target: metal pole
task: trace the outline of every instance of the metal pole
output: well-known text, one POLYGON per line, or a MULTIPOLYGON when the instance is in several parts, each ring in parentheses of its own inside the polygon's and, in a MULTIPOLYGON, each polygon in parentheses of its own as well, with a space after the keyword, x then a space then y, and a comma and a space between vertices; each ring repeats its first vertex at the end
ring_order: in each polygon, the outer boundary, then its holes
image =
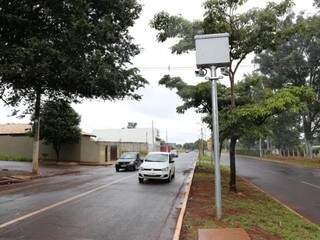
POLYGON ((220 78, 217 78, 217 68, 213 65, 210 70, 211 70, 212 92, 212 116, 213 134, 212 138, 213 140, 212 142, 214 146, 214 153, 212 153, 212 158, 214 158, 215 164, 215 195, 216 213, 216 217, 219 221, 220 220, 222 216, 222 210, 221 189, 221 182, 220 161, 219 150, 220 146, 219 139, 219 129, 218 108, 217 86, 217 80, 220 78))
POLYGON ((168 132, 166 129, 166 152, 169 152, 168 137, 168 132))
POLYGON ((154 146, 155 142, 154 135, 154 123, 152 119, 152 151, 154 151, 154 146))

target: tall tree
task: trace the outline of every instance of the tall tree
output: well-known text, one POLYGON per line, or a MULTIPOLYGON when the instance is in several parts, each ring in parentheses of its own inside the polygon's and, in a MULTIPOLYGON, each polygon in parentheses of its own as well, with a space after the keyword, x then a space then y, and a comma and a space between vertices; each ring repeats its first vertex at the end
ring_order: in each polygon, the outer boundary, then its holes
MULTIPOLYGON (((218 86, 218 99, 220 130, 220 137, 221 142, 229 137, 231 132, 237 135, 239 140, 239 138, 248 136, 261 131, 261 127, 272 117, 276 116, 284 112, 298 112, 305 109, 305 104, 314 101, 314 92, 309 88, 305 86, 299 87, 287 87, 275 92, 270 89, 262 87, 265 77, 255 74, 249 75, 242 81, 235 85, 235 96, 236 107, 231 110, 230 88, 220 84, 218 86)), ((209 99, 211 94, 210 82, 205 82, 194 85, 188 85, 180 77, 171 77, 167 75, 161 79, 159 83, 170 89, 175 89, 183 102, 181 106, 177 107, 177 112, 184 113, 187 109, 195 108, 197 112, 206 114, 204 121, 210 126, 212 113, 209 99)), ((234 185, 230 186, 232 191, 236 190, 236 181, 234 181, 234 185)), ((230 151, 235 151, 235 145, 230 144, 230 151)))
MULTIPOLYGON (((265 49, 274 49, 279 43, 288 33, 282 28, 281 19, 289 10, 293 3, 291 0, 284 0, 278 4, 274 3, 267 3, 266 7, 251 9, 244 13, 240 13, 239 8, 245 4, 248 0, 207 0, 204 4, 205 10, 204 21, 189 21, 180 16, 171 16, 165 12, 161 12, 156 15, 151 23, 152 27, 159 31, 158 37, 158 41, 165 41, 169 38, 179 37, 179 42, 172 47, 172 52, 180 54, 194 49, 194 35, 201 33, 209 34, 226 32, 230 34, 230 49, 231 61, 228 68, 230 83, 231 105, 231 109, 235 109, 236 105, 234 90, 235 77, 240 65, 251 52, 258 53, 265 49)), ((230 189, 235 191, 236 174, 235 159, 235 148, 238 137, 234 132, 236 131, 231 131, 229 136, 230 140, 230 168, 231 172, 230 185, 230 189)))
POLYGON ((41 99, 55 99, 64 98, 74 102, 86 98, 101 98, 106 100, 121 99, 128 96, 138 100, 140 96, 134 92, 147 83, 139 74, 137 69, 130 67, 130 59, 139 53, 139 48, 133 41, 128 30, 134 23, 141 11, 141 7, 136 0, 117 1, 101 0, 68 0, 58 1, 24 0, 19 1, 3 0, 0 4, 0 85, 6 87, 5 101, 16 107, 19 103, 29 106, 29 112, 34 112, 35 119, 34 124, 36 130, 34 141, 33 172, 38 173, 38 153, 37 149, 39 145, 38 132, 41 99))
POLYGON ((312 146, 313 142, 320 134, 320 29, 320 17, 316 16, 305 19, 302 15, 296 18, 293 14, 284 22, 296 30, 295 32, 288 41, 282 44, 275 51, 267 51, 257 56, 255 62, 260 66, 259 70, 268 78, 264 83, 274 89, 279 89, 287 85, 302 86, 308 86, 314 89, 317 96, 314 102, 310 103, 306 111, 302 114, 300 119, 296 117, 298 126, 302 121, 307 153, 312 157, 312 146))
POLYGON ((81 119, 78 113, 71 107, 69 103, 63 100, 59 100, 57 101, 50 101, 46 102, 41 110, 40 115, 41 124, 40 133, 41 138, 44 139, 46 144, 52 144, 56 154, 57 160, 58 162, 60 159, 60 154, 62 146, 66 144, 74 144, 79 142, 81 134, 81 130, 79 127, 80 121, 81 119))

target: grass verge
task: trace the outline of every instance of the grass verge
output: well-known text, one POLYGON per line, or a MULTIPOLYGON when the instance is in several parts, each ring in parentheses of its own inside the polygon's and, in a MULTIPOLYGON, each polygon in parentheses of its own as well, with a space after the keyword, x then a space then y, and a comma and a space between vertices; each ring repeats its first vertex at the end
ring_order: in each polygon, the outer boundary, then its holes
POLYGON ((298 157, 290 157, 272 156, 264 156, 262 160, 266 160, 279 162, 289 164, 300 166, 308 168, 320 168, 320 160, 319 158, 315 159, 309 159, 298 157))
POLYGON ((201 161, 198 165, 196 169, 190 193, 181 233, 180 240, 190 240, 197 239, 197 232, 199 228, 220 228, 237 227, 244 228, 249 234, 252 240, 277 240, 281 239, 288 240, 297 240, 301 239, 316 240, 320 239, 320 228, 316 225, 309 223, 270 198, 264 193, 260 191, 240 178, 238 178, 238 193, 229 193, 228 186, 229 173, 227 169, 222 169, 222 184, 223 210, 224 216, 221 221, 215 220, 214 197, 214 185, 213 166, 210 161, 201 161))
POLYGON ((0 160, 3 161, 14 161, 27 162, 31 162, 32 160, 32 159, 20 156, 15 156, 0 154, 0 160))

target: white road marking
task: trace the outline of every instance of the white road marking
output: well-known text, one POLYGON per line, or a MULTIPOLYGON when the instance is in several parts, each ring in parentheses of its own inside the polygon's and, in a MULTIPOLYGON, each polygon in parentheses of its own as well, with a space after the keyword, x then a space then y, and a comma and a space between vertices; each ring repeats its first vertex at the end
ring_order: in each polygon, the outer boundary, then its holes
POLYGON ((134 176, 133 173, 132 175, 116 180, 104 185, 98 187, 88 191, 69 198, 64 200, 48 206, 35 211, 28 214, 24 215, 20 217, 7 222, 0 225, 0 229, 4 228, 21 221, 49 210, 67 203, 80 198, 88 195, 110 186, 114 184, 122 181, 126 179, 134 176))
POLYGON ((303 181, 302 182, 302 183, 313 187, 319 189, 320 189, 320 186, 316 185, 303 181))

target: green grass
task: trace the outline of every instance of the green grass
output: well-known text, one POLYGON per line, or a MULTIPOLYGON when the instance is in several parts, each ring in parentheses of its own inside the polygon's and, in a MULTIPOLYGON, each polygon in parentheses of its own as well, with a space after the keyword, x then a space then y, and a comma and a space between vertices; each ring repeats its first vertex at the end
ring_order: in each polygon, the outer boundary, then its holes
POLYGON ((319 158, 315 159, 307 159, 295 157, 287 157, 269 156, 264 156, 262 160, 266 160, 280 162, 282 163, 295 165, 304 167, 309 168, 320 168, 320 160, 319 158))
POLYGON ((32 159, 20 156, 14 156, 2 154, 0 152, 0 161, 14 161, 27 162, 31 162, 32 160, 32 159))
POLYGON ((181 239, 196 239, 197 231, 200 228, 216 228, 239 227, 244 228, 249 234, 252 240, 282 239, 287 240, 320 240, 320 230, 319 226, 308 222, 298 216, 250 184, 239 178, 237 183, 238 193, 230 193, 228 189, 229 173, 226 168, 222 168, 222 184, 223 210, 224 216, 221 221, 215 220, 214 197, 214 185, 213 166, 206 164, 199 164, 195 173, 183 224, 181 239))

